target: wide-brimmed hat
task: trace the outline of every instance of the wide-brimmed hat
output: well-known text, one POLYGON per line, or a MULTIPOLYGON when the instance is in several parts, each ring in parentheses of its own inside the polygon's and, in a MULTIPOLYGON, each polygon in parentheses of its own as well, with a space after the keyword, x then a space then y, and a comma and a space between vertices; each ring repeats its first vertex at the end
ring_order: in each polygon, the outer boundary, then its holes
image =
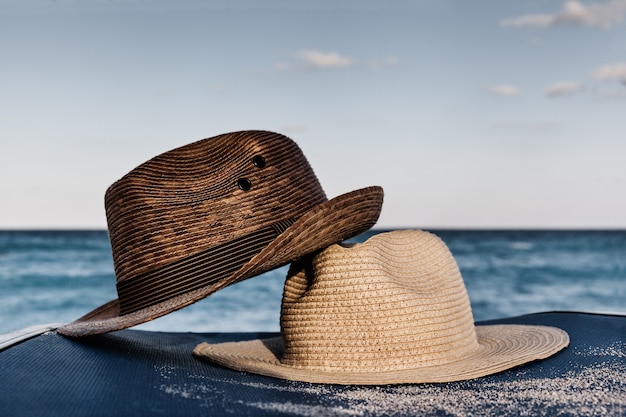
POLYGON ((318 383, 376 385, 406 383, 448 382, 475 378, 502 371, 527 362, 551 356, 569 344, 568 333, 554 327, 523 325, 491 325, 475 326, 469 300, 460 271, 450 251, 437 236, 423 231, 404 230, 377 234, 364 243, 351 246, 337 244, 293 263, 285 283, 281 313, 281 336, 269 339, 217 344, 202 343, 193 350, 196 356, 230 368, 284 379, 318 383))
POLYGON ((379 218, 384 193, 380 187, 369 187, 353 191, 328 200, 305 156, 295 142, 280 134, 263 131, 241 131, 204 139, 159 155, 132 170, 108 189, 104 198, 119 297, 56 331, 67 336, 81 336, 119 330, 154 319, 191 304, 226 286, 287 264, 305 255, 368 230, 379 218))

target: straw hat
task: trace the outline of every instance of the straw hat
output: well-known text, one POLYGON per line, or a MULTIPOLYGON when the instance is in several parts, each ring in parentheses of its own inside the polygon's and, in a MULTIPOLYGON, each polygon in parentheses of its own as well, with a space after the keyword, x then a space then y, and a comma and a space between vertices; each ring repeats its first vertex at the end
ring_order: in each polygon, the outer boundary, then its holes
POLYGON ((263 340, 198 345, 193 352, 196 356, 230 368, 285 379, 318 383, 376 385, 406 383, 446 382, 470 379, 492 374, 531 361, 546 358, 569 345, 568 333, 553 327, 523 325, 503 325, 475 326, 467 293, 457 264, 445 244, 436 236, 427 232, 406 230, 377 234, 364 243, 353 246, 335 245, 293 264, 285 283, 281 313, 281 337, 263 340))
POLYGON ((370 187, 350 192, 328 200, 304 155, 292 140, 280 134, 262 131, 241 131, 201 140, 157 156, 134 169, 110 187, 105 196, 106 213, 116 275, 118 298, 71 323, 58 329, 59 333, 70 336, 81 336, 118 330, 151 320, 193 303, 226 286, 291 262, 309 253, 365 231, 375 224, 380 213, 383 197, 381 187, 370 187))

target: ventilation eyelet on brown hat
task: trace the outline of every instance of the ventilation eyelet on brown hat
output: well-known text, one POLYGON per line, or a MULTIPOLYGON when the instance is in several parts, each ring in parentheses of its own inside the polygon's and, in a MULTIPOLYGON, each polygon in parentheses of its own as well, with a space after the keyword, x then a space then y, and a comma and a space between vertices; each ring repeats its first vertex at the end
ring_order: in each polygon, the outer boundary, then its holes
POLYGON ((252 161, 255 167, 260 168, 265 168, 266 164, 266 161, 264 157, 260 155, 255 155, 252 159, 252 161))
POLYGON ((251 181, 247 178, 240 178, 237 182, 237 184, 240 189, 244 191, 248 191, 251 189, 252 185, 251 181))

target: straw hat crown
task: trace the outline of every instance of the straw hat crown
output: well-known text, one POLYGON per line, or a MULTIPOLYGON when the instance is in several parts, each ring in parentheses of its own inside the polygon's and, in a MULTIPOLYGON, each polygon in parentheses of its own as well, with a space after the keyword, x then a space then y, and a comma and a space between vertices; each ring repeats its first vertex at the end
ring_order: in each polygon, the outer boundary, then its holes
POLYGON ((313 258, 310 263, 300 262, 294 264, 285 284, 281 317, 281 325, 284 342, 283 363, 290 366, 332 372, 361 372, 365 373, 445 364, 472 353, 479 348, 469 301, 460 272, 450 251, 438 237, 427 232, 399 231, 392 235, 382 234, 374 236, 365 243, 349 247, 333 245, 313 258))

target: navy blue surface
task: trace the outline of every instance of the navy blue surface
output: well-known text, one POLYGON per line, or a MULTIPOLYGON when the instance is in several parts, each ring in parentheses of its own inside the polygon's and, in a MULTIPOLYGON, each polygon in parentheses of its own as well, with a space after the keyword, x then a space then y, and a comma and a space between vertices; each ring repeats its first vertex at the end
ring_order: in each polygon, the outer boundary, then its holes
POLYGON ((276 334, 236 333, 200 334, 184 333, 164 333, 129 330, 78 339, 70 339, 51 332, 26 341, 0 352, 0 414, 8 416, 65 416, 144 415, 148 416, 253 415, 441 415, 464 414, 472 401, 477 414, 509 414, 516 409, 534 415, 624 415, 626 392, 623 375, 626 368, 626 317, 577 313, 542 313, 482 323, 507 323, 552 325, 567 330, 571 339, 570 347, 546 360, 533 363, 498 374, 470 381, 442 384, 370 387, 320 385, 286 381, 238 372, 212 365, 194 358, 190 352, 201 341, 215 342, 270 337, 276 334), (560 395, 566 397, 561 401, 548 395, 543 401, 534 384, 545 384, 562 381, 566 385, 560 395), (595 393, 584 382, 597 372, 608 385, 595 393), (511 388, 528 385, 528 396, 520 395, 511 388), (592 395, 590 405, 581 400, 579 407, 574 398, 592 395))

